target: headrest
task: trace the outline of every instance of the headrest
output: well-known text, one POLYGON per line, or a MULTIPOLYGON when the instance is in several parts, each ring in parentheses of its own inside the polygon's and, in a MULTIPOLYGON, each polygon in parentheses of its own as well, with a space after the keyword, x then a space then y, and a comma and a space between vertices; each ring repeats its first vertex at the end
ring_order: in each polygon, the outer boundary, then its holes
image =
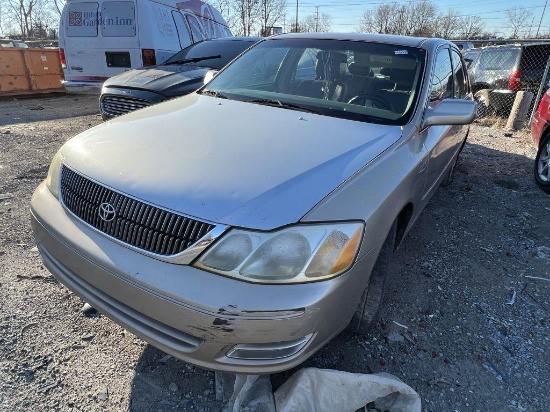
POLYGON ((356 63, 352 63, 348 65, 348 70, 352 75, 368 77, 370 74, 370 67, 368 66, 362 66, 356 63))
POLYGON ((342 53, 327 51, 321 51, 316 54, 317 59, 316 70, 316 79, 329 79, 331 80, 339 75, 344 69, 340 66, 347 62, 347 56, 342 53))
POLYGON ((360 66, 371 66, 370 55, 371 54, 356 52, 358 51, 354 51, 354 63, 360 66))
POLYGON ((337 52, 327 51, 319 51, 316 56, 318 60, 324 61, 329 61, 332 63, 338 63, 338 64, 347 62, 347 58, 346 54, 337 52))
POLYGON ((412 88, 412 87, 416 73, 416 70, 400 69, 392 68, 390 75, 390 80, 396 83, 397 86, 402 85, 406 86, 408 88, 412 88))
POLYGON ((387 67, 385 67, 380 69, 380 74, 384 76, 389 77, 391 73, 391 69, 387 67))

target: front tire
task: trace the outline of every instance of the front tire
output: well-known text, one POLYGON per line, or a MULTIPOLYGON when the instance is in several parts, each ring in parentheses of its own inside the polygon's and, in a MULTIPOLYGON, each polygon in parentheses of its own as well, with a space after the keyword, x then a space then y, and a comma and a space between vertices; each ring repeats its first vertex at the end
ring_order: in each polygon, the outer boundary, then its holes
POLYGON ((389 272, 389 266, 393 253, 395 244, 397 224, 394 222, 382 247, 379 254, 370 276, 369 282, 362 295, 359 304, 348 328, 352 332, 360 335, 364 335, 368 334, 374 325, 378 317, 383 300, 389 272))
POLYGON ((541 143, 535 159, 534 169, 534 173, 535 181, 539 188, 546 192, 546 193, 550 193, 550 134, 547 134, 543 139, 541 143))

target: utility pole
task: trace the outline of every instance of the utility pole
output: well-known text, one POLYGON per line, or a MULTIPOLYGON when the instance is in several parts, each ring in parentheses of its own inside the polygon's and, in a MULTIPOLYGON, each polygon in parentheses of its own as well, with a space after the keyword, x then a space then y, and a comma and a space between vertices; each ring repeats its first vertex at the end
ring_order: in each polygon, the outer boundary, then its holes
POLYGON ((298 27, 298 10, 299 0, 296 0, 296 10, 295 27, 295 32, 299 32, 298 27))
POLYGON ((538 38, 540 27, 543 19, 547 4, 548 0, 546 0, 545 3, 544 7, 539 24, 537 29, 536 36, 534 37, 538 38))
POLYGON ((319 7, 321 6, 315 6, 316 8, 316 19, 315 28, 315 32, 318 32, 319 30, 319 7))

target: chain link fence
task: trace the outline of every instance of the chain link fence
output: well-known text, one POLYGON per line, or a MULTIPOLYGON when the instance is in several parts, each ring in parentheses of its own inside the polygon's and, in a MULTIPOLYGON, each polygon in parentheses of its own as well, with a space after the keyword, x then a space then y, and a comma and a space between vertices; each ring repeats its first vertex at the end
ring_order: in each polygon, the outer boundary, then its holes
POLYGON ((539 103, 542 96, 548 88, 548 82, 550 78, 550 43, 524 43, 522 44, 509 44, 468 49, 463 52, 467 64, 470 80, 475 98, 478 103, 478 114, 480 118, 494 117, 507 119, 510 115, 514 102, 520 91, 529 92, 519 94, 525 99, 531 98, 527 111, 524 126, 530 126, 530 120, 539 103))

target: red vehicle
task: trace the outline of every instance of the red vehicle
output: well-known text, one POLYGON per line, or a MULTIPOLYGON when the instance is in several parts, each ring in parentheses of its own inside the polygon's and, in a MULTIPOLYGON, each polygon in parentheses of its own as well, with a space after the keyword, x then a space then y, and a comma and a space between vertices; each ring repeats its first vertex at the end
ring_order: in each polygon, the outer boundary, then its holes
POLYGON ((538 186, 545 192, 550 193, 550 89, 543 95, 538 108, 533 117, 531 128, 531 133, 534 144, 538 151, 535 159, 534 172, 535 180, 538 186))

